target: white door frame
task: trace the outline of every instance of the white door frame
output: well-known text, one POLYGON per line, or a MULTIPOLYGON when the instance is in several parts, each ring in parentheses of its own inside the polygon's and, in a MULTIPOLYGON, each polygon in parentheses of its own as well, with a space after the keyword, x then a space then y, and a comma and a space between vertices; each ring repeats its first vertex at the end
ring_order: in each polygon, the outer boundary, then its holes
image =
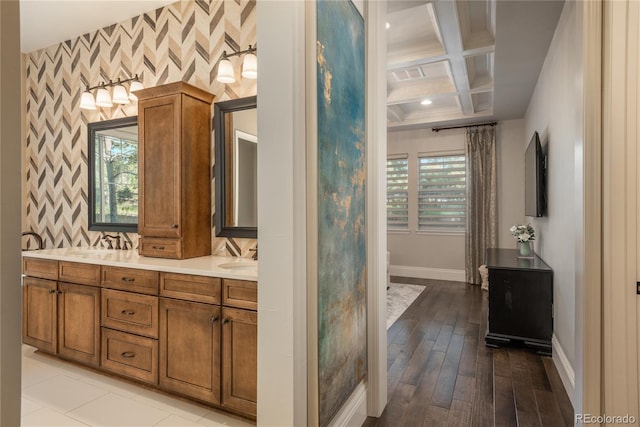
POLYGON ((385 28, 386 14, 386 1, 367 1, 365 12, 366 19, 367 107, 366 115, 367 137, 367 251, 368 285, 367 303, 368 347, 368 371, 367 414, 376 418, 382 414, 387 402, 387 346, 386 323, 386 288, 387 284, 386 263, 387 242, 386 225, 386 173, 387 134, 386 115, 386 32, 385 28))
MULTIPOLYGON (((638 134, 640 93, 638 72, 639 48, 640 4, 634 0, 614 1, 606 0, 603 5, 603 26, 602 169, 602 324, 602 394, 601 411, 595 412, 601 415, 618 416, 630 415, 636 418, 634 425, 638 425, 638 313, 635 283, 638 279, 638 208, 638 134)), ((585 335, 586 356, 596 349, 587 347, 589 335, 585 335)), ((588 297, 584 309, 597 308, 589 304, 592 300, 588 297)), ((585 312, 585 318, 596 317, 597 313, 585 312)), ((590 392, 586 383, 583 387, 585 396, 590 392)), ((591 374, 586 378, 596 383, 591 374)), ((587 229, 585 233, 585 240, 591 231, 587 229)), ((596 396, 587 396, 595 402, 596 396)), ((595 292, 592 298, 595 302, 595 292)))

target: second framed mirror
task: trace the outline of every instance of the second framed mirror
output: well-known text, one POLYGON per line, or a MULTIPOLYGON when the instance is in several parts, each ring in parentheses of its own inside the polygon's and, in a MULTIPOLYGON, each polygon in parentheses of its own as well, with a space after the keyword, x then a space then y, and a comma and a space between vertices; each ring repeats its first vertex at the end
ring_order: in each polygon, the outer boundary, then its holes
POLYGON ((257 238, 257 152, 258 146, 257 123, 257 97, 250 97, 221 102, 214 104, 215 148, 215 192, 216 208, 215 221, 216 235, 222 237, 257 238))

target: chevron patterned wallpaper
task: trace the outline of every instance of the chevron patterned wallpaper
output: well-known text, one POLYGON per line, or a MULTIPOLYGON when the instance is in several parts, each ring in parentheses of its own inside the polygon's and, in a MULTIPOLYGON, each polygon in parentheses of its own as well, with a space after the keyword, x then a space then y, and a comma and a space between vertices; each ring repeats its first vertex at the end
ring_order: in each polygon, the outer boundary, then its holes
MULTIPOLYGON (((137 17, 26 55, 26 126, 25 157, 26 177, 24 201, 26 228, 42 234, 48 248, 59 247, 101 245, 102 232, 88 232, 87 123, 137 114, 137 103, 90 111, 79 108, 81 94, 85 88, 111 79, 126 78, 138 74, 146 87, 182 80, 209 91, 217 97, 214 102, 256 95, 256 80, 240 79, 230 86, 215 82, 216 64, 223 51, 242 50, 256 43, 256 0, 190 0, 178 2, 137 17)), ((257 239, 222 239, 213 237, 214 255, 235 256, 251 256, 249 249, 257 246, 257 239)), ((124 237, 136 247, 137 235, 129 234, 124 237)), ((212 205, 212 225, 215 209, 212 205)))

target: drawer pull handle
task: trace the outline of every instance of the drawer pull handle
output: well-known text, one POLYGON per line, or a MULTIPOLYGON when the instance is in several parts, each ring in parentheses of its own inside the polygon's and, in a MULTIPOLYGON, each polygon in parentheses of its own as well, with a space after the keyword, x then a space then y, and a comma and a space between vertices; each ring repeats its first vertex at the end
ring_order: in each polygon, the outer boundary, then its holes
POLYGON ((128 310, 126 309, 121 311, 121 314, 130 316, 135 314, 135 311, 133 310, 128 310))
POLYGON ((222 324, 225 324, 229 322, 229 318, 225 318, 222 320, 222 324))
POLYGON ((122 276, 121 281, 130 283, 135 281, 135 278, 126 277, 123 277, 122 276))
POLYGON ((124 358, 133 358, 135 357, 135 353, 133 352, 124 352, 120 355, 124 358))
POLYGON ((48 292, 50 294, 56 293, 56 290, 52 289, 49 289, 48 292))
POLYGON ((152 248, 158 250, 164 250, 165 248, 164 246, 154 245, 152 245, 152 248))
POLYGON ((218 316, 214 315, 213 315, 210 320, 210 322, 213 324, 214 323, 218 320, 218 316))
POLYGON ((178 224, 173 224, 170 226, 174 229, 177 229, 178 228, 178 224))

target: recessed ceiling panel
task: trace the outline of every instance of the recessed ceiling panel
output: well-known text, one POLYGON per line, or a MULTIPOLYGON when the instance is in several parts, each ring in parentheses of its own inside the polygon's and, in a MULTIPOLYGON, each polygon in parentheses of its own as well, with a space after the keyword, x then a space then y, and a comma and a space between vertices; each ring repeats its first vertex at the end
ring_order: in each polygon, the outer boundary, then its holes
POLYGON ((456 1, 460 30, 462 35, 463 47, 464 51, 469 51, 495 45, 495 2, 490 0, 474 0, 468 1, 456 1))
POLYGON ((474 110, 475 113, 491 111, 493 108, 493 92, 479 92, 471 94, 472 101, 474 110))
POLYGON ((437 114, 441 114, 443 111, 459 113, 461 112, 460 104, 457 98, 457 95, 440 96, 428 98, 432 103, 429 105, 424 105, 419 101, 412 102, 401 105, 404 112, 405 112, 407 117, 426 116, 437 114))
POLYGON ((483 90, 484 91, 493 89, 493 53, 484 53, 486 54, 473 55, 465 57, 465 59, 470 90, 475 91, 483 90))
POLYGON ((451 75, 450 65, 448 61, 440 61, 432 63, 425 64, 388 71, 387 76, 387 87, 388 91, 387 104, 393 104, 411 102, 435 95, 450 94, 456 94, 456 88, 451 75))
POLYGON ((387 31, 388 63, 393 64, 399 64, 411 62, 421 59, 440 56, 446 54, 441 39, 438 28, 433 24, 437 22, 431 3, 419 3, 415 6, 402 9, 388 13, 387 20, 389 27, 387 31))

